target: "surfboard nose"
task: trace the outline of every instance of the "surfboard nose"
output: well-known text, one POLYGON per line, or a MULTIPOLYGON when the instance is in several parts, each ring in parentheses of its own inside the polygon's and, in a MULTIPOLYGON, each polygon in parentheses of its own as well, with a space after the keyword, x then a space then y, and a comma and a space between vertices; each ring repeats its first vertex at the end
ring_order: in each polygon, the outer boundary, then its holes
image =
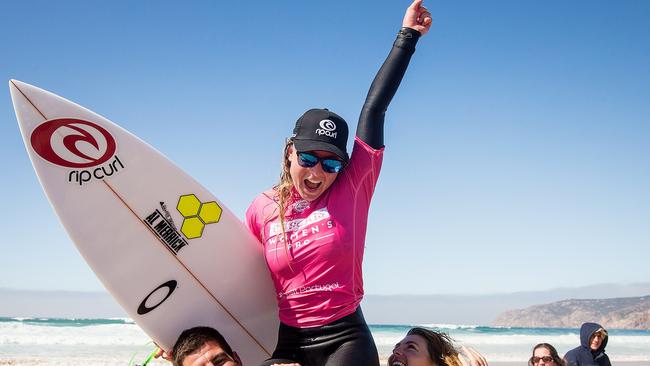
POLYGON ((21 84, 22 84, 22 82, 15 79, 10 79, 9 82, 9 88, 13 99, 15 100, 14 96, 14 92, 17 91, 18 86, 16 85, 21 84))
POLYGON ((22 93, 20 89, 25 83, 15 79, 9 79, 9 85, 10 93, 14 107, 17 117, 20 117, 19 112, 17 106, 24 104, 25 97, 23 91, 22 93))
POLYGON ((9 82, 10 93, 15 106, 17 99, 20 98, 26 98, 25 93, 26 90, 36 88, 36 87, 21 81, 14 79, 10 79, 9 82))
POLYGON ((16 79, 11 79, 10 78, 9 83, 10 88, 15 87, 15 88, 26 87, 32 86, 26 83, 16 79))
POLYGON ((10 89, 17 89, 22 91, 25 92, 29 90, 41 90, 41 89, 37 87, 22 81, 15 79, 10 79, 9 82, 10 89))

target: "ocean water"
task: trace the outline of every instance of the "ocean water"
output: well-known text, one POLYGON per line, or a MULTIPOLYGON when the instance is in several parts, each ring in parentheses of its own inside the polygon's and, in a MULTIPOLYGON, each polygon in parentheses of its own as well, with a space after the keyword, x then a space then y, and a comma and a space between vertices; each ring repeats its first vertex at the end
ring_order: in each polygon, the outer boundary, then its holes
MULTIPOLYGON (((130 319, 50 319, 28 318, 0 318, 0 365, 125 365, 133 358, 133 362, 142 362, 153 347, 145 333, 130 319)), ((419 324, 423 326, 446 332, 459 343, 477 348, 491 363, 508 362, 520 362, 524 365, 534 345, 543 342, 552 343, 562 355, 580 343, 578 329, 515 328, 441 324, 419 324)), ((650 363, 650 331, 622 330, 611 330, 607 351, 613 363, 627 361, 650 363)), ((381 359, 387 358, 393 347, 413 325, 370 325, 381 359)), ((159 360, 155 365, 170 365, 159 360)))

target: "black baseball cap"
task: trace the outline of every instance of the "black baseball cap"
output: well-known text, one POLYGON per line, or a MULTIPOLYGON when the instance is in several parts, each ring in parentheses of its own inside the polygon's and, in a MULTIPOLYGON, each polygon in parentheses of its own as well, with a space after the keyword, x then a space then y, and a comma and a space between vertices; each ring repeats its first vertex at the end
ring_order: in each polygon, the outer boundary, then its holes
POLYGON ((349 160, 349 158, 346 148, 348 137, 348 127, 346 121, 337 114, 326 109, 311 109, 306 112, 298 119, 294 128, 292 138, 294 145, 298 152, 321 150, 331 152, 335 154, 347 164, 349 160))

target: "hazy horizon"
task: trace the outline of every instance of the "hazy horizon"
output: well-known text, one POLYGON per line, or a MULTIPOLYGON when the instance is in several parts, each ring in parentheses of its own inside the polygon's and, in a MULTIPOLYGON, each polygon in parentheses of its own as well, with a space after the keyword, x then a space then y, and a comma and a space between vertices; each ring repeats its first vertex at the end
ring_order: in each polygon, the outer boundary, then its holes
MULTIPOLYGON (((518 292, 506 294, 481 294, 477 295, 459 294, 401 295, 379 295, 367 294, 362 302, 363 311, 368 322, 374 324, 409 324, 440 323, 475 325, 490 325, 496 316, 505 311, 537 305, 573 298, 603 298, 636 297, 650 295, 650 282, 633 284, 603 284, 574 288, 554 289, 518 292), (398 311, 394 309, 408 309, 408 311, 398 311)), ((16 290, 0 288, 0 295, 6 301, 0 302, 0 317, 97 318, 128 317, 126 313, 107 292, 52 291, 16 290)))
MULTIPOLYGON (((543 292, 563 291, 564 290, 570 291, 594 289, 599 289, 611 287, 618 289, 622 288, 631 289, 631 292, 636 293, 641 289, 641 291, 647 288, 650 292, 650 282, 641 282, 603 283, 596 283, 588 285, 575 287, 565 286, 547 288, 527 289, 527 290, 486 292, 465 293, 461 292, 433 293, 367 293, 364 295, 381 296, 398 296, 402 295, 407 296, 489 296, 519 294, 543 292)), ((110 293, 104 288, 93 290, 78 290, 56 289, 22 288, 0 287, 0 290, 20 291, 72 293, 84 293, 88 294, 99 293, 110 293)))

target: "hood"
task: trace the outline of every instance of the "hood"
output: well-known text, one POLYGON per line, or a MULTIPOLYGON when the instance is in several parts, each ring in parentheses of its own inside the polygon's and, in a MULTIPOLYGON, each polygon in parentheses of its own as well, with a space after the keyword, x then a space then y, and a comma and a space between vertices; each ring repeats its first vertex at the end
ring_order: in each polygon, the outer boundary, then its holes
MULTIPOLYGON (((589 350, 590 350, 590 343, 589 341, 592 335, 599 329, 604 328, 600 324, 594 323, 584 323, 581 327, 580 331, 580 335, 581 345, 589 350)), ((606 336, 603 340, 598 350, 593 352, 598 353, 603 352, 607 344, 609 336, 606 336)))

